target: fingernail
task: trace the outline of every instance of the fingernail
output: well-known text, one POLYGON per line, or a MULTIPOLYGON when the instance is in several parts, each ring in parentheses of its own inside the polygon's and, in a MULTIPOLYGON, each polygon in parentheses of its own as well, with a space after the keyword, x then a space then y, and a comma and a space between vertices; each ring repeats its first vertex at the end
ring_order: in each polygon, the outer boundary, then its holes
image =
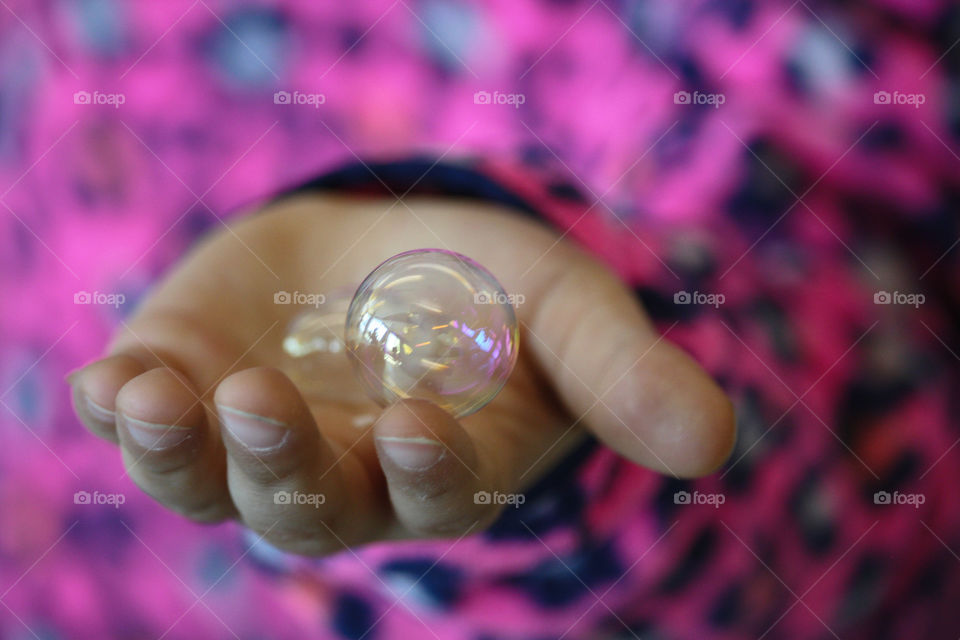
POLYGON ((283 445, 291 432, 290 427, 279 421, 269 418, 229 407, 217 405, 225 427, 231 436, 251 451, 267 451, 278 448, 283 445))
POLYGON ((157 451, 170 448, 182 442, 190 435, 191 431, 189 427, 174 425, 167 425, 148 422, 120 414, 121 420, 132 439, 144 448, 157 451))
POLYGON ((111 423, 115 421, 116 416, 115 412, 107 409, 92 400, 88 395, 84 394, 83 396, 85 405, 89 413, 98 420, 111 423))
POLYGON ((393 463, 404 469, 412 471, 423 471, 433 466, 442 458, 445 451, 444 446, 438 441, 424 437, 410 437, 378 436, 377 440, 381 443, 381 450, 393 463))

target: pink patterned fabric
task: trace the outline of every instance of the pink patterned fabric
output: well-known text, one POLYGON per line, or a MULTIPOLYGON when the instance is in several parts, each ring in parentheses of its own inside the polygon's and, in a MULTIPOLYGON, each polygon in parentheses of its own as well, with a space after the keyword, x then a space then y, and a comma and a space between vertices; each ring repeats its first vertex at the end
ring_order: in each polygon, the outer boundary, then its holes
MULTIPOLYGON (((956 509, 960 260, 957 79, 960 12, 947 2, 601 2, 394 3, 33 1, 6 0, 0 4, 0 417, 0 637, 481 638, 946 638, 960 635, 960 510, 956 509), (433 191, 456 191, 468 183, 478 197, 506 198, 497 184, 605 260, 633 288, 667 335, 693 353, 736 399, 741 436, 731 462, 715 476, 687 483, 645 472, 596 444, 570 458, 486 533, 457 541, 373 545, 317 561, 281 555, 229 523, 213 528, 191 524, 157 506, 128 480, 115 449, 88 436, 73 417, 62 375, 96 355, 137 298, 205 232, 218 230, 228 213, 359 159, 410 183, 440 157, 433 191), (925 295, 922 305, 884 304, 883 292, 925 295), (84 293, 123 294, 122 305, 82 304, 84 293), (722 305, 684 304, 683 293, 723 294, 722 305), (114 497, 123 504, 86 504, 78 492, 114 497), (682 504, 686 496, 723 496, 723 504, 682 504)), ((337 188, 376 188, 377 182, 349 169, 337 188)))

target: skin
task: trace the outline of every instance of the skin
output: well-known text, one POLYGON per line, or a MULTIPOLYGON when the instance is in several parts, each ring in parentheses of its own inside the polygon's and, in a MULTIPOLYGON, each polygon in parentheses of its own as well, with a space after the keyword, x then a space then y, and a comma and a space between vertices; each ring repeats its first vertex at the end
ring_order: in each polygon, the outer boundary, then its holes
POLYGON ((632 295, 606 268, 552 231, 509 210, 467 201, 409 198, 402 202, 314 194, 283 199, 206 238, 154 289, 114 338, 104 357, 69 375, 76 413, 90 432, 118 444, 130 477, 165 507, 201 523, 236 518, 280 549, 315 556, 375 540, 456 537, 492 524, 504 505, 475 503, 475 491, 523 492, 583 439, 588 430, 627 459, 656 471, 686 478, 711 473, 728 458, 736 434, 730 400, 690 357, 657 334, 632 295), (501 393, 484 409, 459 421, 428 401, 407 400, 380 411, 367 427, 352 423, 358 407, 346 399, 305 397, 280 367, 282 338, 298 306, 274 304, 275 291, 324 291, 358 283, 373 267, 397 252, 437 246, 466 254, 491 270, 507 291, 525 296, 517 309, 522 345, 517 367, 501 393), (324 495, 323 504, 276 504, 276 491, 324 495))

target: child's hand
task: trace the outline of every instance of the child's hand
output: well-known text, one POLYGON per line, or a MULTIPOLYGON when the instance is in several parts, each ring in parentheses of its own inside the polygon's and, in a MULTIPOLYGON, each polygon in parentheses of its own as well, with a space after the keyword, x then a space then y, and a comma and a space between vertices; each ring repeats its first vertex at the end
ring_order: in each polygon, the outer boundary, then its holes
POLYGON ((71 376, 76 411, 91 432, 120 444, 127 470, 140 487, 169 508, 202 522, 236 517, 277 546, 297 553, 320 554, 367 541, 422 536, 455 536, 490 525, 503 505, 475 503, 476 491, 519 493, 576 444, 586 428, 628 459, 661 472, 690 477, 707 473, 726 460, 735 434, 730 401, 690 358, 656 334, 629 292, 604 268, 549 230, 507 211, 471 202, 411 199, 384 214, 392 202, 313 195, 286 200, 209 238, 151 293, 113 342, 108 356, 71 376), (279 371, 282 337, 297 306, 273 304, 275 291, 323 292, 359 282, 379 262, 401 251, 426 247, 448 248, 472 257, 497 275, 507 291, 526 296, 518 310, 522 348, 515 372, 500 394, 485 409, 458 422, 431 403, 407 400, 385 410, 372 427, 357 428, 343 403, 306 402, 291 381, 279 371), (324 495, 324 503, 276 504, 277 491, 324 495))

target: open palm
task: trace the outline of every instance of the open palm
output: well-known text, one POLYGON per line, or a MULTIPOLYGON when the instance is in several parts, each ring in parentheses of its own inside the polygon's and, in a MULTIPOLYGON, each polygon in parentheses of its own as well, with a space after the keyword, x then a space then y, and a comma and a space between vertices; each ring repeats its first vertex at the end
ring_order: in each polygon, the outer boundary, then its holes
POLYGON ((279 202, 206 239, 154 290, 121 329, 104 357, 70 376, 76 412, 91 432, 119 443, 128 472, 139 486, 167 507, 199 521, 212 522, 235 516, 278 547, 302 554, 319 554, 373 540, 460 535, 490 524, 504 505, 474 500, 476 491, 513 495, 536 480, 590 431, 633 462, 676 476, 699 476, 717 467, 729 455, 734 433, 731 405, 724 394, 689 357, 658 335, 628 292, 607 270, 551 231, 508 210, 460 201, 409 198, 401 205, 385 200, 305 194, 279 202), (501 393, 484 409, 459 421, 428 401, 406 400, 381 411, 356 392, 344 358, 306 380, 292 381, 281 341, 300 306, 273 302, 277 291, 330 292, 358 283, 375 265, 403 250, 440 247, 467 255, 489 268, 509 292, 520 294, 521 352, 515 371, 501 393))

